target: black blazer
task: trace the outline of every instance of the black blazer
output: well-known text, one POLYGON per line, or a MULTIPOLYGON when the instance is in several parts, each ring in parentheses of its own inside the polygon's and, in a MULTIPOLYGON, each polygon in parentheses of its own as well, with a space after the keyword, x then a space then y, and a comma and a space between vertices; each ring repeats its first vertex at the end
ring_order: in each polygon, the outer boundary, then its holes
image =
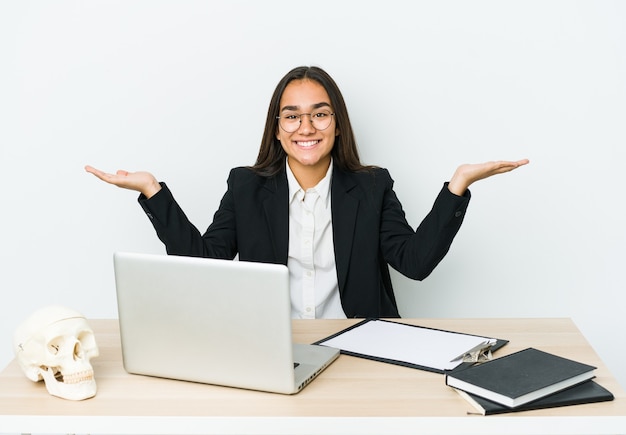
MULTIPOLYGON (((332 223, 337 276, 342 306, 347 317, 399 317, 398 310, 389 273, 388 264, 409 278, 420 280, 428 276, 445 255, 461 225, 470 197, 469 191, 462 197, 454 195, 444 186, 430 211, 416 231, 407 223, 404 212, 393 190, 393 181, 385 168, 355 173, 343 171, 335 166, 332 173, 331 190, 332 223)), ((168 254, 232 259, 239 253, 239 260, 287 264, 289 232, 288 201, 288 184, 285 170, 270 178, 259 176, 248 168, 239 167, 231 170, 228 180, 228 188, 210 226, 203 235, 191 224, 164 183, 161 190, 149 200, 142 196, 138 199, 164 244, 168 254)))

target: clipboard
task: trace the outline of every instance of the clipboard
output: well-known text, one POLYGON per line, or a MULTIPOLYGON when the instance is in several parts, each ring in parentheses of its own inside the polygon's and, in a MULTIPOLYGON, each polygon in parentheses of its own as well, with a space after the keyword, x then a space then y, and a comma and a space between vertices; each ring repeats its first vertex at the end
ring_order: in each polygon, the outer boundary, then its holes
POLYGON ((443 374, 464 369, 474 364, 474 362, 466 362, 462 357, 466 354, 477 349, 481 343, 490 343, 484 349, 493 352, 507 344, 508 340, 486 337, 463 333, 408 324, 390 320, 369 318, 314 343, 339 348, 342 354, 443 374))

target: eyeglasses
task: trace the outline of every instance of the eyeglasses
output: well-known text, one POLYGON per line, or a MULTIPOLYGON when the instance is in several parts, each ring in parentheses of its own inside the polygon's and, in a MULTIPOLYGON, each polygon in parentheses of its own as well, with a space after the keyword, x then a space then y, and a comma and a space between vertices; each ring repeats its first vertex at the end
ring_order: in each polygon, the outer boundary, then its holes
POLYGON ((314 129, 319 130, 324 130, 328 128, 332 121, 332 117, 336 114, 323 110, 320 111, 316 111, 309 113, 298 113, 286 112, 281 116, 275 117, 278 119, 280 127, 287 133, 292 133, 298 130, 302 122, 302 116, 309 116, 310 121, 314 129))

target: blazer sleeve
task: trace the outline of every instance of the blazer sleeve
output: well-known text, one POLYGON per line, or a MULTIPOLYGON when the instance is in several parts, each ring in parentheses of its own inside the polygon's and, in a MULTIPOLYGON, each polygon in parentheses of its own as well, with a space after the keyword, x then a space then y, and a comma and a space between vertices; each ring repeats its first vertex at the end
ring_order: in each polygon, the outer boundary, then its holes
POLYGON ((380 238, 380 243, 383 256, 389 265, 404 275, 412 279, 421 280, 427 277, 446 255, 463 221, 471 196, 469 190, 462 196, 457 196, 449 191, 446 182, 438 195, 430 211, 414 231, 408 223, 401 205, 393 189, 393 181, 387 172, 389 182, 384 193, 381 221, 380 238))
POLYGON ((162 189, 148 200, 143 194, 139 196, 138 200, 156 231, 158 237, 165 244, 167 254, 227 259, 233 259, 237 253, 236 242, 236 231, 230 189, 225 194, 212 224, 214 231, 207 231, 203 236, 199 231, 189 220, 165 183, 161 183, 162 189))

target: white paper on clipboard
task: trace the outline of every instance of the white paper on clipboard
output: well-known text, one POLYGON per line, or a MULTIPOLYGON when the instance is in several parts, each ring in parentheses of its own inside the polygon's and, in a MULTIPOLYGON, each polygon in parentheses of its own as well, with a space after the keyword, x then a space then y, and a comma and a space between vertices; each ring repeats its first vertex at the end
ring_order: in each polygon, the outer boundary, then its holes
POLYGON ((453 369, 464 361, 455 359, 474 348, 486 342, 495 344, 497 339, 422 327, 384 320, 370 320, 326 340, 322 340, 319 344, 337 348, 341 350, 374 358, 398 361, 443 371, 453 369))

